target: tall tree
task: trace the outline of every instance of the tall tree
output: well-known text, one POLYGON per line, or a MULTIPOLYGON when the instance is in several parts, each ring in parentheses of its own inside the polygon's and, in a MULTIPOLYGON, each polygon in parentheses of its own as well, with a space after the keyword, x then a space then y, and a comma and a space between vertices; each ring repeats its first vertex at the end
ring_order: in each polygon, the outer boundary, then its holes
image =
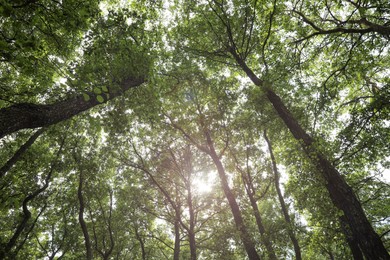
MULTIPOLYGON (((308 134, 275 91, 271 81, 267 79, 262 79, 255 74, 248 63, 252 61, 250 56, 254 51, 253 42, 261 39, 254 39, 255 35, 254 30, 262 26, 258 26, 258 13, 263 11, 257 7, 257 2, 252 3, 248 2, 244 3, 246 9, 239 8, 239 3, 229 5, 223 2, 215 1, 210 1, 206 4, 199 4, 193 8, 194 12, 210 14, 205 18, 206 22, 200 22, 209 29, 209 33, 213 39, 205 44, 195 47, 198 52, 209 57, 224 57, 230 61, 234 61, 255 85, 260 87, 269 102, 271 103, 277 114, 287 127, 291 133, 302 145, 303 150, 312 161, 321 175, 325 182, 325 186, 333 203, 338 209, 342 211, 351 230, 353 235, 367 258, 372 259, 387 259, 390 257, 381 240, 370 224, 360 203, 352 189, 348 184, 340 173, 328 158, 315 144, 315 139, 308 134), (215 44, 208 46, 207 43, 215 44), (241 30, 243 22, 244 28, 241 30), (202 47, 206 49, 198 49, 202 47)), ((265 74, 269 73, 269 65, 267 64, 264 49, 271 35, 274 20, 275 10, 282 7, 272 2, 273 8, 269 17, 268 30, 265 34, 262 47, 262 56, 264 63, 265 74)))
POLYGON ((299 243, 295 235, 294 230, 293 223, 291 220, 287 206, 280 187, 280 175, 277 166, 273 151, 271 142, 268 137, 265 129, 263 135, 267 143, 268 148, 271 160, 273 173, 274 173, 274 182, 280 204, 281 205, 282 213, 286 222, 288 226, 288 234, 293 244, 295 253, 295 257, 297 260, 302 259, 301 250, 299 243))

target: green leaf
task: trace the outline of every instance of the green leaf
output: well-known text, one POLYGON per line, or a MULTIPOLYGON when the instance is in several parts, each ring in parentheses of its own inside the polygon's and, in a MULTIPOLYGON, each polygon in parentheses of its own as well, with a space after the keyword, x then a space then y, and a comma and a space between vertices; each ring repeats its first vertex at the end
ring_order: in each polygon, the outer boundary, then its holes
POLYGON ((99 103, 103 103, 104 101, 104 100, 103 96, 99 95, 97 95, 96 98, 99 103))
POLYGON ((88 94, 84 93, 83 94, 84 101, 88 102, 90 100, 90 96, 88 94))
POLYGON ((96 87, 93 89, 93 92, 98 95, 102 93, 102 90, 100 88, 96 87))
POLYGON ((104 92, 108 93, 106 92, 108 92, 108 88, 106 86, 102 86, 103 93, 104 92))

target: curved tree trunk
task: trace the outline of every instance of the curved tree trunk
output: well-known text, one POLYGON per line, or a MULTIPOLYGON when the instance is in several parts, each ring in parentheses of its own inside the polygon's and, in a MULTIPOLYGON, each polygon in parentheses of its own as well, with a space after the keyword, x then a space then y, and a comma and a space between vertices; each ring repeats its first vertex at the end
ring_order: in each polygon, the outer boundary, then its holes
POLYGON ((281 99, 271 88, 269 84, 258 78, 239 55, 234 47, 229 50, 239 65, 255 85, 261 87, 265 92, 266 96, 295 139, 301 141, 304 150, 324 179, 326 183, 325 185, 332 201, 335 206, 344 213, 346 220, 352 233, 353 238, 358 244, 366 258, 371 260, 386 259, 390 259, 390 256, 378 235, 371 226, 359 201, 351 188, 339 172, 325 156, 313 145, 314 141, 310 135, 303 129, 287 108, 281 99))
MULTIPOLYGON (((16 245, 19 238, 23 231, 29 226, 28 223, 32 215, 28 208, 28 203, 33 200, 39 195, 45 191, 48 187, 53 173, 55 165, 62 151, 65 142, 65 138, 63 138, 59 148, 56 155, 56 159, 53 160, 51 164, 43 186, 27 196, 23 201, 22 206, 23 216, 22 220, 16 229, 13 235, 9 241, 4 245, 0 245, 5 248, 0 249, 0 259, 4 259, 10 255, 11 251, 16 245)), ((30 229, 27 233, 31 232, 35 224, 34 222, 30 227, 30 229)), ((43 214, 43 209, 38 216, 35 221, 35 223, 42 212, 43 214)), ((11 255, 12 259, 16 257, 16 255, 11 255)), ((20 249, 22 245, 20 245, 19 248, 20 249)))
MULTIPOLYGON (((22 129, 42 127, 52 125, 70 118, 97 105, 101 104, 97 99, 97 95, 93 93, 87 93, 89 100, 85 99, 83 94, 77 96, 73 98, 62 101, 52 104, 46 104, 42 105, 27 103, 16 104, 5 108, 0 109, 0 138, 22 129)), ((129 89, 140 85, 146 81, 142 78, 129 78, 124 80, 117 89, 109 89, 108 93, 101 93, 100 95, 104 100, 105 102, 123 94, 123 93, 129 89)))
POLYGON ((276 161, 273 152, 272 145, 266 134, 266 130, 264 130, 264 137, 267 143, 271 159, 273 169, 275 186, 278 196, 279 201, 281 205, 282 212, 285 220, 288 226, 288 234, 293 244, 295 255, 296 260, 300 260, 302 259, 300 247, 297 239, 293 230, 293 224, 289 215, 288 208, 286 204, 285 203, 284 198, 281 191, 279 182, 280 176, 278 169, 276 165, 276 161))

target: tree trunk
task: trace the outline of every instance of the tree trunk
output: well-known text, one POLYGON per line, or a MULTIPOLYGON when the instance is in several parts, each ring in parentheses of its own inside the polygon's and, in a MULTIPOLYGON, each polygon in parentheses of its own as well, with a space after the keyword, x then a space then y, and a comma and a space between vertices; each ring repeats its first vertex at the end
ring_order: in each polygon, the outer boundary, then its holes
POLYGON ((288 208, 284 200, 280 187, 279 178, 280 180, 280 175, 276 165, 276 161, 273 152, 272 145, 266 134, 266 130, 264 130, 264 137, 267 143, 270 155, 273 168, 274 178, 275 187, 277 192, 279 201, 281 205, 282 213, 286 222, 288 226, 288 234, 293 244, 295 255, 296 260, 300 260, 302 259, 300 247, 297 239, 294 233, 293 228, 293 224, 289 215, 288 208))
POLYGON ((21 146, 9 160, 0 168, 0 179, 10 170, 17 161, 21 158, 24 153, 36 140, 45 130, 46 129, 42 128, 38 130, 21 146))
POLYGON ((256 198, 255 197, 256 192, 253 183, 253 179, 251 175, 249 170, 245 171, 241 169, 238 165, 238 161, 234 154, 233 156, 236 162, 236 168, 237 170, 241 175, 245 187, 246 193, 250 201, 250 202, 255 218, 259 233, 260 233, 262 241, 266 248, 266 249, 269 259, 273 260, 277 259, 271 240, 270 240, 263 224, 262 218, 258 207, 256 198))
MULTIPOLYGON (((52 175, 54 171, 55 161, 52 161, 49 172, 45 179, 45 184, 40 188, 29 195, 24 199, 22 204, 23 218, 13 235, 9 241, 4 247, 4 249, 0 249, 0 259, 3 259, 8 256, 12 249, 16 244, 18 239, 21 234, 26 228, 31 217, 31 213, 28 208, 28 203, 34 199, 48 188, 52 175)), ((56 160, 58 159, 64 145, 65 139, 64 137, 56 154, 56 160)), ((35 224, 35 222, 30 228, 30 233, 33 228, 35 224)), ((13 255, 12 259, 17 256, 13 255)), ((39 213, 36 222, 40 215, 39 213)))
MULTIPOLYGON (((253 211, 254 217, 255 215, 256 222, 259 232, 260 233, 264 244, 267 250, 267 252, 269 259, 273 260, 277 260, 277 259, 272 243, 269 238, 265 230, 258 206, 257 203, 256 199, 254 198, 253 187, 249 187, 248 191, 247 189, 247 194, 249 198, 253 211)), ((248 185, 252 186, 249 184, 248 184, 248 185)))
POLYGON ((351 250, 354 260, 364 260, 364 258, 360 249, 357 243, 353 238, 347 224, 346 225, 345 216, 341 216, 339 219, 340 219, 340 224, 342 229, 345 234, 349 234, 345 236, 347 237, 346 238, 347 242, 351 250))
POLYGON ((266 96, 280 117, 291 132, 294 138, 302 142, 302 147, 319 171, 326 182, 326 186, 333 204, 344 213, 347 222, 352 232, 354 239, 358 243, 366 258, 370 260, 390 259, 390 256, 377 233, 374 230, 368 220, 361 205, 352 189, 337 170, 323 154, 315 148, 313 139, 305 131, 284 104, 280 98, 270 87, 267 83, 259 79, 246 64, 243 59, 239 56, 233 47, 229 50, 237 62, 254 84, 262 88, 265 92, 266 96))
POLYGON ((85 221, 84 218, 84 210, 85 208, 84 201, 82 193, 83 185, 83 174, 82 170, 80 170, 79 181, 78 191, 79 209, 79 222, 83 233, 86 250, 86 258, 87 260, 91 260, 93 259, 92 248, 87 226, 85 221))
POLYGON ((139 234, 137 227, 136 226, 135 231, 136 237, 140 244, 141 248, 142 259, 145 260, 147 259, 146 254, 146 252, 144 242, 142 239, 142 238, 139 234))
MULTIPOLYGON (((17 104, 4 108, 0 109, 0 138, 17 131, 21 129, 42 127, 51 125, 63 121, 72 117, 97 105, 101 104, 97 99, 97 95, 93 93, 87 93, 89 97, 88 101, 85 100, 84 95, 79 95, 73 98, 62 101, 52 104, 36 105, 38 104, 25 103, 17 104)), ((121 83, 119 89, 109 89, 109 93, 101 93, 100 95, 104 100, 105 102, 123 94, 123 93, 129 89, 140 85, 145 82, 143 78, 128 78, 121 83)))
POLYGON ((296 139, 304 141, 302 145, 307 155, 311 159, 326 182, 326 186, 333 204, 344 213, 347 222, 352 232, 353 238, 358 243, 366 258, 371 260, 386 259, 390 259, 390 257, 381 240, 370 224, 360 203, 352 189, 341 175, 325 156, 318 151, 313 145, 314 141, 301 127, 284 105, 281 100, 272 90, 268 89, 267 96, 282 119, 296 139))
POLYGON ((188 234, 189 238, 190 252, 190 259, 192 260, 196 260, 197 258, 196 249, 195 230, 195 215, 192 201, 191 184, 187 186, 188 191, 188 195, 187 199, 189 214, 189 222, 190 220, 188 234))
POLYGON ((255 249, 254 243, 247 229, 243 220, 241 212, 234 195, 229 186, 225 170, 214 148, 214 145, 208 132, 206 132, 207 143, 209 148, 209 154, 213 161, 217 169, 218 173, 224 193, 227 199, 233 215, 234 220, 245 249, 250 260, 259 260, 260 258, 255 249))
POLYGON ((174 255, 173 259, 175 260, 179 260, 180 258, 180 220, 179 222, 180 214, 179 216, 177 215, 181 213, 177 213, 175 209, 175 219, 174 223, 175 237, 174 251, 174 255))

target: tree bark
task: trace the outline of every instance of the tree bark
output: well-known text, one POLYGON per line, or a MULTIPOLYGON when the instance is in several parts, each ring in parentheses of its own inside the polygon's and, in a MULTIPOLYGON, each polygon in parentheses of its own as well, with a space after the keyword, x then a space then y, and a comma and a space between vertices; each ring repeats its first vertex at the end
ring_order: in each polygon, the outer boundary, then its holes
MULTIPOLYGON (((52 125, 70 118, 97 105, 101 104, 97 99, 97 94, 88 92, 89 100, 87 101, 82 94, 72 98, 52 104, 40 104, 24 103, 12 105, 12 106, 0 109, 0 138, 22 129, 42 127, 52 125)), ((108 93, 101 93, 100 95, 104 100, 105 102, 123 94, 123 93, 131 88, 138 86, 146 81, 142 78, 128 78, 121 83, 119 88, 115 89, 109 89, 108 93)))
POLYGON ((279 201, 281 205, 282 213, 286 222, 288 226, 288 234, 293 244, 295 255, 296 260, 300 260, 302 259, 300 247, 297 239, 293 230, 293 224, 289 215, 288 208, 286 204, 285 203, 280 187, 279 178, 280 180, 280 175, 277 167, 275 158, 273 152, 272 145, 266 134, 266 130, 264 130, 264 139, 266 140, 271 159, 273 169, 274 177, 274 182, 275 186, 278 196, 279 201))
POLYGON ((354 238, 363 252, 366 258, 371 260, 386 259, 390 259, 390 256, 377 233, 374 230, 369 222, 359 201, 351 188, 338 171, 324 155, 313 145, 314 141, 311 136, 307 134, 290 112, 277 94, 270 88, 269 84, 258 78, 239 55, 233 46, 229 51, 243 70, 252 81, 256 85, 262 88, 265 92, 266 96, 295 139, 300 141, 304 150, 324 179, 326 183, 325 185, 332 201, 335 206, 344 213, 347 222, 352 232, 354 238))
POLYGON ((0 168, 0 180, 13 166, 22 156, 27 149, 29 149, 36 140, 45 130, 46 129, 42 128, 38 130, 21 146, 9 160, 0 168))
POLYGON ((342 228, 344 233, 347 234, 346 237, 347 242, 351 250, 352 255, 354 260, 364 260, 363 254, 362 253, 360 249, 358 244, 351 235, 351 233, 346 223, 345 216, 342 216, 338 219, 340 219, 340 223, 341 227, 342 228))

